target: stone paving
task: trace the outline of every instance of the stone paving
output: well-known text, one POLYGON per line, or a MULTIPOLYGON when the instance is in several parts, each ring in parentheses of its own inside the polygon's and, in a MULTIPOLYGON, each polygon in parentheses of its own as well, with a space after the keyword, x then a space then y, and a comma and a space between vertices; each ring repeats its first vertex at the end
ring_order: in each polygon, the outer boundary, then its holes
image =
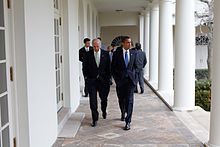
POLYGON ((85 117, 77 134, 75 138, 71 138, 57 139, 57 140, 53 147, 119 147, 202 147, 203 145, 184 125, 175 115, 172 111, 170 111, 160 99, 153 93, 149 87, 145 86, 145 94, 135 94, 135 98, 133 118, 132 119, 131 130, 127 131, 123 130, 125 123, 120 120, 120 113, 116 94, 115 85, 112 85, 108 100, 108 113, 106 121, 102 118, 102 114, 99 106, 100 117, 98 123, 97 127, 94 128, 90 126, 91 120, 91 116, 89 107, 88 98, 80 101, 81 103, 77 111, 85 113, 85 117))

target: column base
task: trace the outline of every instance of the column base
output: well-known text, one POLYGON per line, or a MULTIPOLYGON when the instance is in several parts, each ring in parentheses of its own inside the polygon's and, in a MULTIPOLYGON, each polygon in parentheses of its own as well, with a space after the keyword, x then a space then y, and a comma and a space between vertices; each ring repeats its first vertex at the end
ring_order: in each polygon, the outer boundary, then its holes
POLYGON ((154 81, 149 81, 150 85, 155 89, 153 90, 158 90, 158 82, 154 81))
POLYGON ((161 96, 169 105, 170 106, 172 107, 174 103, 174 91, 159 90, 158 90, 157 92, 161 95, 161 96))
POLYGON ((203 145, 206 147, 220 147, 220 145, 214 145, 208 142, 203 145))
POLYGON ((198 108, 194 106, 195 107, 175 107, 174 105, 173 110, 173 111, 186 112, 191 112, 196 110, 198 108))

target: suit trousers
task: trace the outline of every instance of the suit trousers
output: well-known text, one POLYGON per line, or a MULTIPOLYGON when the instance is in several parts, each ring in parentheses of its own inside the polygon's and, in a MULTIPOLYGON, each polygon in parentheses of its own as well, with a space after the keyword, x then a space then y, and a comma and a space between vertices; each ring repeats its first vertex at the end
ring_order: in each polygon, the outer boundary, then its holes
POLYGON ((85 96, 87 96, 89 92, 88 91, 88 79, 84 77, 85 84, 84 89, 85 96))
MULTIPOLYGON (((143 69, 142 69, 137 72, 138 78, 138 82, 140 86, 141 91, 144 92, 144 80, 143 73, 143 69)), ((136 91, 138 91, 137 84, 135 90, 136 91)))
POLYGON ((88 83, 89 87, 88 86, 89 94, 89 99, 91 112, 92 116, 92 120, 95 121, 97 121, 99 117, 99 114, 97 108, 98 110, 97 97, 97 93, 99 93, 99 96, 101 100, 101 108, 102 112, 106 112, 107 106, 107 99, 110 89, 110 87, 109 82, 105 83, 104 84, 97 79, 94 79, 90 80, 89 78, 89 85, 88 83))
POLYGON ((125 78, 125 79, 121 85, 120 86, 116 85, 116 90, 118 98, 119 105, 121 112, 122 115, 126 115, 124 114, 127 113, 127 115, 125 119, 126 123, 130 123, 131 121, 133 110, 133 106, 134 92, 135 86, 132 81, 128 78, 125 78))

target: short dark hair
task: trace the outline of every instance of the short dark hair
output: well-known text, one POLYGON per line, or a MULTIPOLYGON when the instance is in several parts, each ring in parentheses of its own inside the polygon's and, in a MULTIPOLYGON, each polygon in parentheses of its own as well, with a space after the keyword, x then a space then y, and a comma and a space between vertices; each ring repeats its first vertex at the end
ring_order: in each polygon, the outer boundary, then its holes
POLYGON ((91 41, 90 40, 89 38, 85 38, 83 42, 84 42, 84 45, 87 41, 91 41))
POLYGON ((129 36, 123 36, 122 39, 123 44, 126 40, 131 39, 129 36))
POLYGON ((138 50, 142 49, 141 48, 141 44, 139 43, 135 43, 135 48, 138 50))
POLYGON ((102 40, 101 37, 97 37, 98 40, 99 38, 100 42, 102 40))

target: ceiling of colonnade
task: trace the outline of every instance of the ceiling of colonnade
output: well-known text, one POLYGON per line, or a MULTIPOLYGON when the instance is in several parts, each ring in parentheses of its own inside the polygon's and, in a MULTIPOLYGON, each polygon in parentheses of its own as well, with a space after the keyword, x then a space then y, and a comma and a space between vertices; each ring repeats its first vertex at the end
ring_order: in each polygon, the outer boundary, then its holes
POLYGON ((95 5, 99 12, 110 12, 118 10, 120 10, 134 12, 139 12, 145 8, 148 4, 150 0, 94 0, 95 5))

